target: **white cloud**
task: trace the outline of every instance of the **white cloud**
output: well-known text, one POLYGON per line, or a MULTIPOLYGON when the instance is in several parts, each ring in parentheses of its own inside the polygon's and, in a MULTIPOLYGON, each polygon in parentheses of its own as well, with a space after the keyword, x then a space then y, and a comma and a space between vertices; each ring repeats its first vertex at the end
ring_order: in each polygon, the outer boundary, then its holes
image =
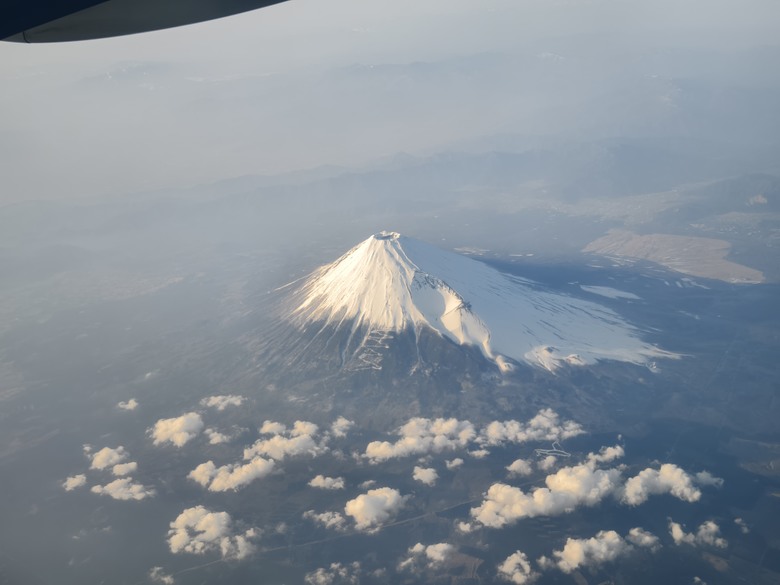
POLYGON ((62 487, 67 491, 71 491, 86 484, 86 476, 83 474, 73 476, 69 477, 62 483, 62 487))
POLYGON ((188 474, 188 478, 192 479, 212 492, 222 492, 230 490, 237 490, 255 480, 266 476, 273 471, 275 464, 273 460, 257 457, 245 464, 229 464, 217 468, 211 460, 199 465, 188 474))
POLYGON ((446 468, 449 470, 453 470, 458 468, 464 464, 464 460, 461 458, 453 458, 455 459, 445 461, 446 468))
POLYGON ((274 421, 266 420, 263 424, 259 429, 259 433, 264 434, 282 434, 286 432, 287 428, 284 424, 274 421))
POLYGON ((747 524, 742 518, 738 517, 734 519, 734 523, 738 526, 742 534, 747 534, 751 531, 750 530, 747 524))
POLYGON ((468 454, 472 457, 477 459, 481 459, 487 457, 490 453, 490 451, 486 449, 482 448, 483 449, 478 449, 469 451, 468 454))
POLYGON ((309 486, 322 489, 335 490, 344 489, 345 484, 344 479, 340 477, 335 478, 327 477, 322 475, 318 475, 309 482, 309 486))
POLYGON ((373 441, 366 446, 365 456, 373 463, 384 461, 389 459, 454 449, 466 447, 476 437, 476 432, 472 424, 468 421, 460 421, 454 418, 442 419, 413 418, 397 430, 397 434, 402 438, 393 443, 386 441, 373 441))
POLYGON ((204 398, 200 401, 200 405, 207 407, 214 408, 219 411, 223 411, 229 406, 239 406, 246 400, 245 397, 237 395, 217 395, 204 398))
POLYGON ((163 568, 158 566, 150 569, 149 574, 149 579, 154 583, 159 583, 162 585, 173 585, 175 581, 172 575, 164 573, 163 568))
POLYGON ((274 436, 256 441, 253 446, 244 449, 244 459, 251 459, 259 455, 281 460, 288 456, 308 455, 315 456, 325 451, 325 446, 317 443, 314 438, 318 431, 318 425, 305 421, 295 421, 292 429, 287 429, 283 424, 266 421, 259 431, 264 434, 270 434, 274 436))
POLYGON ((155 494, 154 490, 146 487, 141 484, 133 483, 131 478, 122 478, 113 481, 103 486, 99 485, 91 487, 91 492, 100 495, 105 495, 118 500, 142 500, 155 494))
POLYGON ((331 432, 335 437, 342 438, 346 436, 348 431, 354 426, 354 421, 349 420, 342 416, 340 416, 332 423, 331 428, 331 432))
POLYGON ((518 550, 502 562, 498 567, 497 574, 502 579, 520 585, 530 584, 538 578, 539 574, 533 571, 526 554, 518 550))
POLYGON ((545 471, 550 471, 558 462, 557 456, 549 455, 541 459, 537 462, 537 466, 540 470, 545 471))
POLYGON ((545 515, 557 515, 570 512, 580 505, 593 506, 618 489, 621 475, 618 469, 601 470, 586 464, 562 468, 554 474, 548 475, 545 481, 547 487, 537 488, 527 494, 519 488, 501 483, 491 485, 482 504, 478 507, 471 510, 472 517, 483 525, 496 528, 512 523, 521 518, 545 515))
POLYGON ((206 428, 204 431, 209 440, 209 444, 215 445, 229 442, 232 438, 230 435, 224 434, 212 428, 206 428))
POLYGON ((138 407, 139 403, 135 398, 132 398, 127 401, 120 401, 116 406, 120 409, 130 411, 134 410, 138 407))
POLYGON ((693 478, 674 464, 662 464, 659 470, 648 468, 623 483, 622 476, 623 466, 606 469, 597 468, 598 463, 609 462, 622 455, 622 447, 605 447, 597 454, 590 453, 584 462, 578 465, 563 467, 545 478, 546 487, 535 488, 527 493, 520 489, 500 482, 490 486, 481 505, 471 510, 472 518, 485 526, 497 528, 514 522, 524 517, 549 516, 568 513, 580 506, 594 506, 611 494, 625 504, 636 505, 643 503, 652 495, 668 493, 682 500, 690 502, 697 501, 701 494, 693 484, 693 478))
POLYGON ((204 425, 200 415, 194 412, 190 412, 178 417, 158 420, 150 431, 156 445, 169 442, 178 447, 181 447, 189 441, 197 436, 203 429, 204 425))
POLYGON ((523 423, 513 420, 503 422, 495 421, 487 425, 480 433, 479 440, 482 444, 492 445, 499 445, 507 442, 518 443, 533 441, 559 441, 582 434, 584 431, 578 423, 570 420, 561 422, 556 412, 549 408, 541 410, 528 423, 523 423))
POLYGON ((408 549, 408 554, 407 558, 401 561, 398 566, 398 570, 406 570, 411 569, 420 570, 428 568, 432 568, 446 561, 451 555, 455 551, 455 547, 447 543, 438 543, 425 546, 421 543, 418 543, 408 549))
POLYGON ((338 512, 334 512, 328 511, 320 513, 317 513, 313 510, 309 510, 303 513, 303 518, 312 520, 316 523, 321 525, 328 529, 343 530, 346 524, 346 520, 343 515, 338 512))
POLYGON ((682 469, 673 464, 662 464, 659 470, 648 468, 640 472, 635 476, 627 480, 623 497, 623 501, 630 505, 638 505, 643 503, 652 495, 670 494, 679 499, 689 502, 694 502, 699 500, 701 493, 693 484, 693 478, 682 469))
POLYGON ((594 537, 584 539, 568 538, 562 550, 553 552, 553 556, 557 558, 556 565, 560 570, 566 573, 570 573, 583 566, 593 567, 611 561, 631 551, 633 547, 629 544, 615 531, 599 531, 594 537))
POLYGON ((254 535, 254 531, 248 531, 244 534, 234 534, 230 515, 226 512, 213 512, 200 505, 184 510, 170 525, 170 529, 168 533, 168 544, 172 553, 180 553, 203 554, 209 552, 219 552, 222 558, 240 559, 249 555, 255 549, 249 539, 254 535))
POLYGON ((413 472, 413 479, 422 483, 429 486, 434 486, 438 478, 438 472, 433 468, 424 468, 419 466, 415 466, 413 472))
POLYGON ((119 446, 115 449, 105 447, 95 453, 91 457, 90 469, 104 469, 108 467, 113 466, 122 462, 128 458, 129 454, 123 446, 119 446))
POLYGON ((360 562, 354 562, 350 564, 333 563, 327 568, 319 568, 315 571, 305 574, 305 582, 309 585, 355 585, 359 583, 359 577, 361 570, 360 562))
POLYGON ((601 448, 598 454, 589 453, 587 457, 587 462, 594 464, 603 463, 608 463, 623 457, 625 453, 623 447, 619 445, 608 447, 605 446, 601 448))
POLYGON ((626 537, 626 540, 639 547, 644 548, 648 548, 655 551, 660 547, 660 542, 657 536, 639 527, 635 527, 630 530, 626 537))
POLYGON ((527 476, 533 473, 531 463, 526 460, 522 459, 517 459, 506 468, 511 476, 527 476))
POLYGON ((128 462, 114 465, 112 469, 113 476, 125 476, 130 474, 136 471, 138 466, 136 462, 128 462))
POLYGON ((669 519, 669 531, 676 545, 687 544, 694 546, 706 545, 718 548, 727 548, 728 542, 720 536, 720 527, 713 521, 707 521, 701 524, 695 533, 686 533, 681 525, 669 519))
POLYGON ((408 496, 402 496, 399 491, 388 487, 368 490, 367 494, 362 494, 347 502, 345 506, 345 513, 353 518, 356 524, 356 528, 360 530, 372 530, 396 514, 404 505, 408 496))
POLYGON ((695 474, 695 481, 698 485, 703 486, 710 486, 718 488, 722 487, 724 480, 721 478, 715 476, 707 471, 702 471, 695 474))
POLYGON ((455 548, 451 545, 447 543, 438 543, 426 546, 424 551, 425 555, 430 562, 436 564, 444 562, 454 552, 455 548))

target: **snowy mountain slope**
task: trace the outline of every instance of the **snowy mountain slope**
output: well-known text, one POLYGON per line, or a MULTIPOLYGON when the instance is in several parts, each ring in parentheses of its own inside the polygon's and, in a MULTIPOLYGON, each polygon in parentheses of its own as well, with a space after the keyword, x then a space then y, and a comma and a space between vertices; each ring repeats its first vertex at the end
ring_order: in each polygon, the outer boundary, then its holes
POLYGON ((503 273, 483 263, 392 232, 382 232, 368 238, 331 264, 322 267, 307 278, 295 294, 296 306, 288 316, 300 325, 318 324, 350 329, 350 336, 361 335, 366 339, 377 332, 397 332, 409 328, 417 332, 426 327, 457 343, 476 346, 503 371, 510 370, 512 360, 537 365, 552 371, 563 364, 578 365, 592 364, 599 360, 610 359, 640 364, 656 358, 674 356, 640 340, 638 331, 610 309, 594 303, 546 290, 534 282, 503 273))

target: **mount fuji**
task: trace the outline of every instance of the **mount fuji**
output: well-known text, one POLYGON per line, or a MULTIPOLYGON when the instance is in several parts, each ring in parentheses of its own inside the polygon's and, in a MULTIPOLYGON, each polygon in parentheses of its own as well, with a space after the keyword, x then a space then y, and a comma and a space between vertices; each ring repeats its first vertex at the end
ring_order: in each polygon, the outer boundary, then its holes
POLYGON ((297 284, 283 317, 306 333, 310 341, 319 338, 338 348, 342 365, 357 361, 380 370, 381 353, 388 348, 388 339, 404 333, 413 333, 418 354, 421 336, 431 333, 456 345, 476 348, 502 372, 508 372, 523 363, 554 371, 560 367, 590 365, 602 360, 613 360, 638 364, 676 356, 642 340, 638 329, 607 307, 548 289, 536 282, 502 272, 485 263, 391 232, 380 232, 363 241, 332 263, 321 267, 297 284))

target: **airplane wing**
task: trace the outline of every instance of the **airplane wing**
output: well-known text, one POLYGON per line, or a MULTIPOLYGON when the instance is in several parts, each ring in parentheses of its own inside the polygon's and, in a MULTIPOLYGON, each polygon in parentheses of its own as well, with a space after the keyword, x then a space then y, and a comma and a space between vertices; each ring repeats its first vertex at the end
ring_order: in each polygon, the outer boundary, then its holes
POLYGON ((0 7, 0 39, 17 42, 53 42, 83 40, 118 36, 174 27, 228 16, 280 3, 286 0, 52 0, 5 0, 0 7))

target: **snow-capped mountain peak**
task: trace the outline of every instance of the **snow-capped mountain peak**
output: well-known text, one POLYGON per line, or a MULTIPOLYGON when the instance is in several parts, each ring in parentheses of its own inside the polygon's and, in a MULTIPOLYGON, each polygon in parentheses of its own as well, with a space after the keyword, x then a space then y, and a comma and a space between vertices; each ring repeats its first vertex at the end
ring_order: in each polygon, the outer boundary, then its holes
POLYGON ((503 273, 486 264, 395 233, 383 231, 366 239, 334 262, 314 272, 296 293, 297 305, 290 315, 298 323, 350 328, 351 335, 360 332, 367 337, 373 332, 397 332, 410 328, 416 331, 426 327, 457 343, 476 346, 503 371, 511 369, 511 360, 528 362, 552 370, 563 364, 583 365, 605 358, 642 364, 649 359, 671 355, 641 341, 636 330, 611 310, 595 303, 547 290, 534 282, 503 273))

